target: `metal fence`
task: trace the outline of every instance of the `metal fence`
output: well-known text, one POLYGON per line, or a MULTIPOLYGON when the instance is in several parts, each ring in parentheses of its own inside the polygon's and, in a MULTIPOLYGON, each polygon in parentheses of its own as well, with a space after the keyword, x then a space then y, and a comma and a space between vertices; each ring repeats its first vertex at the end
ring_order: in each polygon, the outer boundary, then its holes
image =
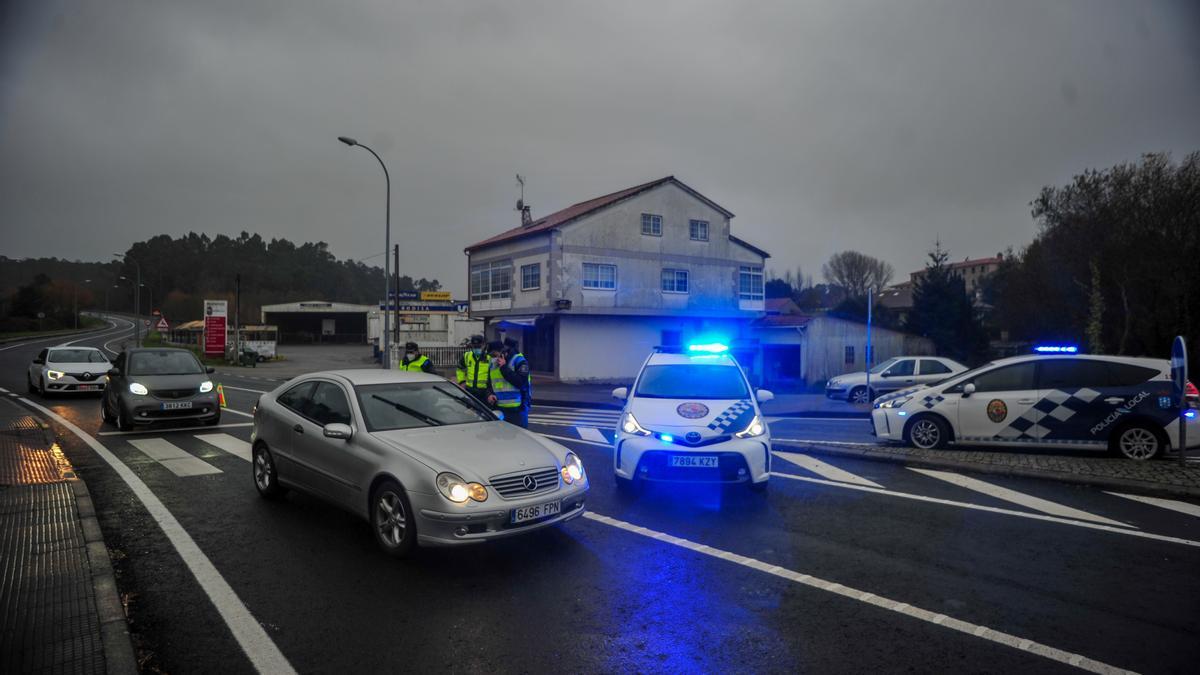
MULTIPOLYGON (((460 357, 466 348, 455 346, 453 347, 423 347, 420 351, 432 361, 436 370, 443 376, 452 379, 460 357)), ((397 365, 403 358, 403 346, 392 346, 392 352, 394 356, 392 362, 397 365)))

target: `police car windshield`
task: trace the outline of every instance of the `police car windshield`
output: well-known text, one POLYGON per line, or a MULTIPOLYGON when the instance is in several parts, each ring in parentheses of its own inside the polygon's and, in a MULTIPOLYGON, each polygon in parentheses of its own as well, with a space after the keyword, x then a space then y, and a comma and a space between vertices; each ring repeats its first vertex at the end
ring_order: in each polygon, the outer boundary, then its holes
POLYGON ((738 368, 729 366, 675 364, 667 365, 647 366, 639 379, 635 395, 639 397, 681 399, 742 399, 748 397, 747 387, 738 368))
POLYGON ((472 397, 448 383, 418 383, 408 384, 396 383, 390 384, 355 386, 355 390, 368 430, 372 432, 432 426, 439 426, 491 421, 496 419, 472 397))

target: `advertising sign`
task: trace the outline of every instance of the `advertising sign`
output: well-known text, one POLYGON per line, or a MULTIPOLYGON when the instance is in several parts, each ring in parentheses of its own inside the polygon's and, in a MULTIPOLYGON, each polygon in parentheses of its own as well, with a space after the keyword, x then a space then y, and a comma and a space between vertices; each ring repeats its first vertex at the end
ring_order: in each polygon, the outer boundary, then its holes
POLYGON ((204 300, 204 352, 206 356, 223 356, 225 352, 228 308, 228 300, 204 300))
POLYGON ((424 291, 420 293, 420 300, 428 302, 448 302, 452 300, 451 292, 447 291, 424 291))

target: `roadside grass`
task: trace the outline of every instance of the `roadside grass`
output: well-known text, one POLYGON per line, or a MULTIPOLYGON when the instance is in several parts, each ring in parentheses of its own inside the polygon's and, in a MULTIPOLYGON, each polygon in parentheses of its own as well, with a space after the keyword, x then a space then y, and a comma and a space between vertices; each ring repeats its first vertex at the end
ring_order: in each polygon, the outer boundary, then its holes
POLYGON ((87 316, 80 316, 80 329, 63 329, 44 331, 31 330, 27 331, 20 331, 0 332, 0 340, 18 339, 26 337, 44 336, 49 337, 60 335, 68 335, 76 332, 98 328, 107 326, 107 322, 87 316))

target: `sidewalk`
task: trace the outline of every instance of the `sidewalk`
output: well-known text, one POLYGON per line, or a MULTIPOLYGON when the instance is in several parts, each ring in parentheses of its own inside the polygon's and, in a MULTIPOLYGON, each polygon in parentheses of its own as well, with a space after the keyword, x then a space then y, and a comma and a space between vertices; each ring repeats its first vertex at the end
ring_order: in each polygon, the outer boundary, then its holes
POLYGON ((72 467, 53 440, 51 433, 19 406, 7 400, 0 400, 0 673, 136 673, 137 665, 108 555, 86 486, 75 475, 72 467))
POLYGON ((1038 478, 1087 485, 1104 489, 1173 497, 1200 497, 1200 450, 1191 449, 1189 462, 1181 468, 1174 454, 1162 459, 1140 462, 1094 453, 1050 455, 1038 450, 973 449, 924 450, 912 447, 832 442, 798 443, 776 439, 772 446, 777 450, 793 450, 838 457, 892 462, 928 468, 944 468, 981 473, 1038 478))
MULTIPOLYGON (((534 394, 534 405, 552 405, 572 407, 601 408, 619 410, 623 403, 612 398, 611 392, 617 385, 579 384, 566 384, 550 380, 543 380, 535 375, 533 384, 534 394)), ((785 417, 846 417, 851 418, 867 416, 867 406, 850 404, 844 401, 829 400, 823 394, 776 394, 775 399, 762 405, 763 413, 768 416, 785 417)))

